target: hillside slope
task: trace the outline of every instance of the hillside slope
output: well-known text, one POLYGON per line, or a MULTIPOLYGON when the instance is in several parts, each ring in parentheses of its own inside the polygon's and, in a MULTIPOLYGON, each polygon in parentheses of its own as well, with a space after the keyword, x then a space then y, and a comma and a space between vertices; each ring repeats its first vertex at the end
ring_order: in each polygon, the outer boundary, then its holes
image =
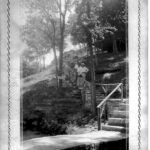
MULTIPOLYGON (((121 80, 122 79, 127 77, 128 69, 128 60, 126 54, 123 53, 118 55, 114 55, 111 53, 101 54, 96 57, 96 74, 97 78, 102 78, 102 77, 105 73, 114 74, 115 74, 111 81, 112 82, 120 82, 121 80)), ((55 79, 54 66, 54 61, 52 64, 43 71, 37 74, 32 75, 22 79, 22 87, 23 91, 29 90, 31 87, 39 82, 47 80, 53 87, 55 84, 54 77, 55 79)), ((66 57, 64 61, 64 67, 65 65, 64 72, 65 73, 66 73, 68 69, 73 69, 71 67, 74 66, 74 64, 73 59, 69 59, 66 57), (70 67, 70 65, 72 62, 72 66, 70 67)), ((88 57, 83 56, 83 57, 80 58, 80 60, 85 62, 86 66, 88 67, 90 66, 89 62, 90 62, 88 57)), ((68 57, 70 58, 71 53, 68 57)), ((74 51, 73 54, 74 56, 74 51)))
MULTIPOLYGON (((95 127, 97 127, 96 119, 97 121, 97 116, 93 117, 88 109, 84 113, 83 110, 81 95, 75 88, 67 85, 67 83, 60 93, 55 87, 56 83, 54 71, 54 66, 53 64, 45 70, 37 74, 30 76, 26 78, 22 79, 22 100, 21 98, 23 104, 21 110, 23 110, 23 123, 27 127, 25 130, 29 129, 30 130, 35 130, 35 124, 34 119, 36 119, 38 124, 40 118, 36 115, 37 111, 45 114, 45 119, 49 121, 52 126, 54 127, 58 125, 58 128, 62 126, 67 126, 67 130, 62 132, 62 127, 54 133, 44 128, 44 135, 46 130, 48 135, 54 135, 68 133, 72 134, 73 133, 85 133, 86 129, 89 132, 97 130, 95 127), (91 128, 91 126, 94 127, 95 128, 91 128), (85 125, 89 125, 88 127, 85 125)), ((109 74, 112 76, 108 82, 121 82, 123 78, 127 78, 128 61, 126 55, 122 53, 116 56, 110 53, 106 54, 102 54, 97 57, 96 68, 96 81, 101 83, 103 78, 104 74, 109 74)), ((70 63, 74 63, 72 60, 68 62, 66 57, 65 64, 66 67, 64 69, 65 75, 68 75, 68 69, 71 70, 70 63)), ((86 67, 90 67, 88 57, 84 57, 79 58, 86 63, 86 67)), ((40 127, 44 127, 41 124, 40 127)))

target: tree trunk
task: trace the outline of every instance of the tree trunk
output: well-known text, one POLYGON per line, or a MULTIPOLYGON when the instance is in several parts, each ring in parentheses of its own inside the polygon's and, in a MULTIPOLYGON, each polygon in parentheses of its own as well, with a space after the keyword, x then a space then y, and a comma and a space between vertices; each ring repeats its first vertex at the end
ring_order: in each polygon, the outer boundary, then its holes
MULTIPOLYGON (((59 64, 59 76, 62 77, 63 71, 63 58, 64 44, 64 38, 65 24, 65 16, 61 17, 60 15, 61 19, 60 17, 60 22, 61 20, 60 25, 61 38, 60 41, 60 49, 59 64)), ((62 85, 62 79, 59 79, 59 87, 61 91, 62 85)))
POLYGON ((53 28, 53 33, 54 31, 53 35, 54 33, 53 38, 53 49, 55 64, 55 68, 56 74, 55 72, 56 78, 56 82, 57 86, 56 84, 58 90, 59 85, 58 76, 58 62, 56 52, 56 42, 55 44, 56 40, 56 33, 55 22, 52 22, 53 28))
POLYGON ((91 46, 89 44, 90 58, 90 63, 91 77, 91 93, 92 107, 92 111, 95 116, 96 113, 96 99, 95 84, 95 70, 94 63, 93 50, 91 46))
POLYGON ((37 56, 36 60, 38 68, 37 67, 39 73, 41 70, 40 62, 40 58, 38 57, 37 56))
POLYGON ((42 59, 44 58, 40 57, 39 58, 40 71, 41 72, 43 68, 42 67, 42 59))
POLYGON ((46 67, 45 62, 45 56, 43 56, 43 69, 47 68, 46 67))
POLYGON ((113 36, 113 52, 114 54, 118 54, 118 50, 116 40, 115 36, 113 36))
MULTIPOLYGON (((90 64, 91 78, 91 95, 92 107, 92 111, 93 115, 96 115, 96 99, 95 84, 95 74, 94 59, 93 51, 92 42, 92 36, 90 31, 88 31, 87 38, 88 43, 86 44, 88 44, 88 48, 90 55, 90 64)), ((88 0, 87 5, 87 14, 88 18, 90 18, 90 14, 91 10, 90 5, 88 0)))
POLYGON ((57 61, 58 63, 56 52, 55 46, 54 45, 53 50, 55 62, 55 68, 56 74, 55 72, 56 78, 56 83, 57 81, 56 85, 57 83, 57 89, 59 87, 58 78, 58 65, 57 61))
MULTIPOLYGON (((62 77, 63 71, 63 45, 64 37, 61 38, 60 46, 60 50, 59 63, 59 76, 62 77)), ((61 89, 62 85, 62 79, 59 79, 59 86, 61 89)))

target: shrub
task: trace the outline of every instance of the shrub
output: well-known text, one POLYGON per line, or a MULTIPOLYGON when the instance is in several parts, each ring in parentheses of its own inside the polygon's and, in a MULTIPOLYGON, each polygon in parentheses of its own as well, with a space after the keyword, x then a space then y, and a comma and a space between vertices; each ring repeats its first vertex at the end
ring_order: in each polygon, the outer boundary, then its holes
POLYGON ((52 120, 49 122, 45 119, 44 118, 40 124, 40 128, 41 126, 40 130, 42 133, 50 135, 67 134, 66 133, 66 126, 58 123, 57 121, 52 120))
POLYGON ((34 111, 30 114, 26 115, 26 116, 23 120, 23 129, 26 130, 38 131, 39 132, 47 135, 51 135, 66 134, 66 126, 61 124, 56 121, 52 120, 48 121, 47 117, 44 113, 44 112, 37 110, 34 111))

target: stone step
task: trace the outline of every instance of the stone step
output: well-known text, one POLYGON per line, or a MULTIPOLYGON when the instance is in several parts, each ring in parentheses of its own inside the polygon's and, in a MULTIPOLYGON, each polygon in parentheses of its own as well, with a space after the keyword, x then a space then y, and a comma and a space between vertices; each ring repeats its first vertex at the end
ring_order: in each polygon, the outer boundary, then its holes
POLYGON ((129 120, 125 118, 109 118, 108 121, 108 125, 117 126, 124 126, 124 127, 128 126, 129 122, 129 120))
POLYGON ((116 106, 112 107, 111 109, 119 111, 127 111, 128 112, 129 111, 129 107, 116 106))
POLYGON ((71 95, 71 97, 80 99, 81 97, 81 95, 71 95))
POLYGON ((119 104, 119 105, 114 107, 114 110, 121 110, 126 111, 124 110, 128 111, 129 109, 129 105, 127 104, 119 104))
POLYGON ((81 106, 81 103, 77 104, 69 105, 53 105, 53 107, 57 107, 59 109, 64 109, 62 108, 69 109, 74 109, 72 108, 76 109, 76 108, 81 106))
POLYGON ((106 125, 102 125, 102 130, 109 131, 114 131, 124 133, 128 132, 128 128, 126 128, 122 126, 114 126, 106 125))
POLYGON ((82 100, 74 101, 74 102, 67 100, 69 101, 63 101, 65 102, 59 101, 61 102, 57 101, 52 103, 52 105, 71 105, 71 106, 75 104, 79 104, 81 101, 82 100))
POLYGON ((111 102, 115 103, 113 102, 118 102, 124 104, 128 104, 129 100, 128 102, 128 99, 124 98, 122 102, 121 98, 115 98, 117 99, 111 98, 107 101, 111 102))
MULTIPOLYGON (((104 97, 104 93, 102 93, 96 92, 96 95, 103 95, 104 97)), ((84 92, 86 93, 85 94, 90 95, 92 94, 88 92, 84 92)))
MULTIPOLYGON (((113 107, 119 107, 120 105, 120 107, 128 106, 128 102, 127 101, 123 101, 120 99, 108 99, 107 104, 113 107), (121 105, 122 105, 123 106, 121 106, 121 105)), ((100 100, 102 101, 105 97, 104 97, 100 100)))
POLYGON ((55 103, 72 103, 80 101, 80 99, 73 98, 67 97, 68 98, 55 99, 52 101, 55 103))
MULTIPOLYGON (((96 96, 101 97, 102 97, 103 100, 105 97, 105 95, 101 94, 96 94, 96 96)), ((91 94, 86 93, 85 95, 91 97, 91 94)))
POLYGON ((128 113, 130 112, 126 111, 123 111, 115 110, 111 113, 111 117, 114 118, 128 118, 128 113))

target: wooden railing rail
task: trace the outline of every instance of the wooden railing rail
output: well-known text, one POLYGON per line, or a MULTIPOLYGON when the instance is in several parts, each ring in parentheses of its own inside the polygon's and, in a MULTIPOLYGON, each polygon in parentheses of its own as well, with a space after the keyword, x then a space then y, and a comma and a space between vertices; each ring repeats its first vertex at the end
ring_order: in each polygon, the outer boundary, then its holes
MULTIPOLYGON (((122 83, 118 83, 116 87, 111 91, 113 92, 109 92, 111 93, 107 95, 97 107, 98 113, 98 130, 101 130, 101 108, 113 94, 120 88, 121 88, 121 99, 123 102, 123 84, 122 83)), ((109 83, 108 85, 110 85, 109 83)))
POLYGON ((107 84, 103 83, 96 83, 96 85, 109 85, 107 86, 112 85, 117 85, 121 83, 111 83, 107 84))

